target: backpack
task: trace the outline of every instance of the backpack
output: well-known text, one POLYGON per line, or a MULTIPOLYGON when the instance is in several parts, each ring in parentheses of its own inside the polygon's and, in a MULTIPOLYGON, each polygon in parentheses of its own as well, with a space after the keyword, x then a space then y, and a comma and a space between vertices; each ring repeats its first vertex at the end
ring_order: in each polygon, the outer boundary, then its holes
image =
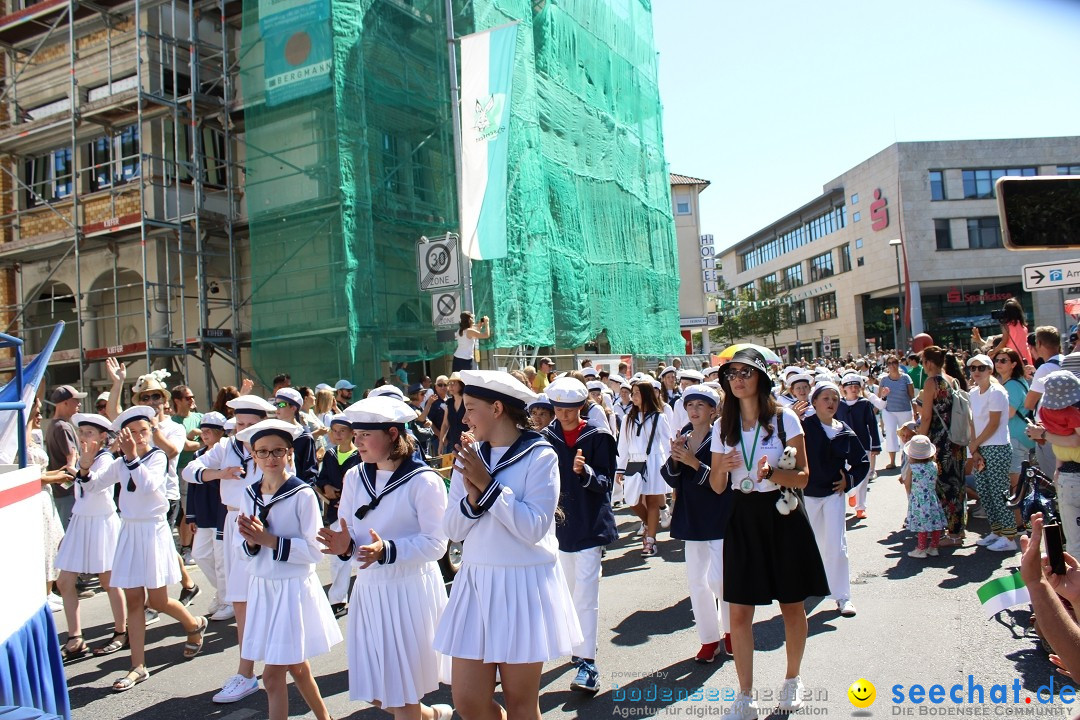
MULTIPOLYGON (((956 383, 947 386, 952 398, 951 420, 947 424, 950 442, 955 445, 966 447, 971 443, 971 428, 972 416, 970 406, 970 398, 968 392, 961 390, 956 383)), ((946 421, 934 407, 934 412, 943 423, 946 421)))

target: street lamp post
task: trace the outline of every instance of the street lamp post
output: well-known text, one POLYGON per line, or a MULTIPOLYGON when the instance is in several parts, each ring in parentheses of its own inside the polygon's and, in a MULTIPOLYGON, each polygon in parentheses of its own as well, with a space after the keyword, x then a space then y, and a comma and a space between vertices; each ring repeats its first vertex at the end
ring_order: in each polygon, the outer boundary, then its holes
MULTIPOLYGON (((904 334, 903 321, 905 304, 904 303, 904 293, 901 274, 901 269, 899 253, 902 242, 902 240, 898 238, 889 241, 889 245, 894 248, 896 260, 897 277, 899 300, 899 311, 900 315, 899 326, 900 326, 899 337, 893 339, 897 344, 896 351, 901 349, 899 343, 904 340, 904 334)), ((896 325, 894 322, 894 334, 896 325)))

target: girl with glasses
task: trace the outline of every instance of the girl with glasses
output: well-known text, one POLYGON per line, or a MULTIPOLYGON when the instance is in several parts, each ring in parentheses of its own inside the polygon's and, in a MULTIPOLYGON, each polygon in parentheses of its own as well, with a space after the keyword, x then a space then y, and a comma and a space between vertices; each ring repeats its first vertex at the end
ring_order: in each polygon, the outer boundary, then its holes
POLYGON ((316 572, 316 565, 323 557, 316 537, 321 525, 318 501, 313 488, 290 471, 294 440, 304 431, 295 423, 266 419, 238 433, 237 439, 248 444, 262 478, 247 487, 243 504, 237 520, 241 548, 247 559, 248 579, 246 626, 240 655, 251 662, 264 661, 263 682, 267 694, 270 720, 285 720, 290 715, 286 674, 291 675, 300 693, 318 720, 329 720, 330 717, 307 660, 328 652, 342 637, 316 572))
POLYGON ((1014 514, 1005 507, 1005 497, 1009 487, 1009 471, 1012 459, 1012 450, 1007 419, 1010 409, 1008 392, 993 378, 993 362, 988 355, 978 354, 969 359, 967 364, 973 384, 969 393, 974 430, 969 450, 975 466, 976 488, 991 528, 990 533, 976 543, 996 552, 1013 552, 1018 548, 1014 538, 1016 534, 1014 514))
POLYGON ((757 705, 752 696, 754 639, 752 625, 755 607, 778 601, 783 619, 787 649, 787 669, 779 694, 779 711, 792 713, 802 707, 804 689, 799 673, 808 632, 804 600, 810 596, 827 596, 830 591, 814 535, 803 508, 782 512, 778 503, 790 490, 804 488, 809 480, 802 425, 793 410, 779 410, 771 391, 772 384, 763 356, 752 348, 736 352, 721 373, 721 385, 725 393, 719 422, 713 426, 710 486, 718 494, 734 485, 732 512, 724 538, 724 600, 730 604, 732 645, 739 688, 730 716, 740 720, 757 719, 757 705), (782 470, 777 466, 787 447, 794 451, 794 467, 782 470))

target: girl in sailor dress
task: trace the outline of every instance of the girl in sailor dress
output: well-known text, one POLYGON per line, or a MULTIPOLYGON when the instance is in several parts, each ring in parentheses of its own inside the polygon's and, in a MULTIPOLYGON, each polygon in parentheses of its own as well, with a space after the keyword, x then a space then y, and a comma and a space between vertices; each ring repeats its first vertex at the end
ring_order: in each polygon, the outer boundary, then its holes
POLYGON ((664 502, 668 487, 659 471, 670 455, 671 432, 667 419, 661 410, 658 397, 650 379, 646 378, 633 383, 631 396, 634 407, 628 412, 619 438, 616 482, 623 484, 624 500, 642 522, 644 531, 642 557, 651 557, 657 554, 655 538, 660 520, 660 510, 664 502))
POLYGON ((119 502, 121 524, 112 566, 111 584, 125 591, 132 670, 112 684, 113 691, 125 691, 150 678, 145 665, 145 603, 154 610, 168 614, 182 625, 188 637, 184 647, 184 657, 191 660, 202 648, 207 619, 193 617, 180 602, 168 596, 167 586, 180 580, 175 548, 167 519, 169 504, 166 495, 168 460, 164 452, 152 446, 151 421, 156 413, 151 407, 135 406, 119 414, 111 427, 119 436, 119 445, 123 455, 102 469, 100 476, 90 473, 90 482, 95 489, 108 488, 117 483, 121 486, 119 502))
POLYGON ((507 703, 508 717, 540 719, 538 691, 543 662, 569 654, 582 637, 564 576, 559 566, 555 519, 560 488, 557 454, 540 434, 530 429, 525 407, 536 395, 507 373, 492 371, 464 371, 466 420, 473 431, 458 448, 443 526, 451 540, 463 541, 462 564, 435 636, 434 649, 452 657, 453 695, 455 707, 464 718, 489 716, 503 711, 493 700, 498 670, 507 703))
MULTIPOLYGON (((222 575, 224 579, 224 589, 218 593, 223 602, 231 605, 235 614, 239 647, 243 646, 246 626, 249 565, 245 560, 238 528, 239 509, 247 505, 246 492, 252 482, 261 478, 261 472, 239 434, 266 418, 273 406, 261 397, 250 395, 242 395, 226 402, 234 412, 234 421, 237 435, 223 438, 204 454, 193 459, 182 471, 186 482, 199 484, 218 480, 220 501, 227 511, 223 525, 222 554, 222 575)), ((227 679, 218 693, 213 698, 214 702, 234 702, 258 691, 258 681, 255 676, 254 663, 241 655, 236 673, 227 679)))
POLYGON ((860 477, 853 477, 854 488, 848 499, 849 506, 855 508, 857 518, 866 518, 866 499, 869 481, 875 465, 876 456, 881 451, 881 438, 875 408, 884 408, 885 401, 875 396, 866 397, 863 391, 863 377, 855 373, 847 373, 842 380, 842 390, 844 398, 836 410, 835 417, 853 430, 868 453, 868 462, 866 472, 860 477))
POLYGON ((327 653, 342 637, 315 570, 322 554, 316 539, 321 523, 318 500, 312 487, 291 472, 293 442, 303 431, 302 425, 278 420, 264 420, 238 434, 238 438, 251 446, 255 462, 262 472, 261 480, 247 487, 246 500, 237 521, 241 547, 249 563, 246 627, 240 655, 250 661, 264 661, 263 683, 267 693, 270 720, 286 720, 289 715, 286 672, 293 677, 296 686, 318 720, 330 719, 307 659, 327 653))
POLYGON ((672 443, 671 456, 660 472, 675 494, 671 531, 672 537, 685 541, 686 571, 693 614, 701 646, 695 658, 696 662, 703 664, 712 663, 721 651, 731 652, 729 626, 729 605, 723 599, 723 567, 724 535, 731 509, 732 491, 730 487, 717 494, 709 485, 712 425, 720 399, 714 390, 703 385, 694 385, 685 389, 681 401, 687 412, 688 421, 672 443))
POLYGON ((77 429, 81 450, 76 478, 75 499, 70 522, 54 563, 60 572, 56 584, 63 598, 68 631, 68 640, 62 652, 66 660, 84 655, 88 649, 81 633, 81 621, 76 580, 80 573, 97 574, 110 602, 114 620, 113 636, 107 644, 94 650, 97 655, 111 654, 127 644, 126 614, 123 593, 109 583, 121 523, 116 511, 111 484, 105 486, 102 473, 114 460, 108 449, 111 422, 102 415, 77 413, 70 419, 77 429))
POLYGON ((418 458, 416 440, 406 432, 405 424, 417 418, 416 411, 393 397, 363 399, 347 410, 362 463, 347 471, 338 509, 340 521, 318 533, 325 552, 356 563, 357 572, 348 614, 347 640, 350 700, 369 702, 401 719, 449 720, 454 710, 448 705, 423 706, 422 698, 450 679, 450 660, 432 649, 435 631, 448 598, 437 562, 446 552, 447 540, 442 524, 448 496, 442 478, 418 458))

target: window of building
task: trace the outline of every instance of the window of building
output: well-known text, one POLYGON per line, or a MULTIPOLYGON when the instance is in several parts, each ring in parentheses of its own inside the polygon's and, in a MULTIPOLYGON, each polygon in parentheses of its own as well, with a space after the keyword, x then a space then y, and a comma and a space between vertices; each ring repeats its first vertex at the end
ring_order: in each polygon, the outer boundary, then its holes
POLYGON ((989 217, 967 219, 969 247, 975 249, 998 248, 1002 247, 1001 231, 999 218, 995 216, 989 217))
POLYGON ((382 163, 383 177, 382 184, 384 190, 392 194, 400 194, 402 190, 401 171, 401 165, 399 153, 399 139, 391 133, 383 133, 382 142, 382 163))
POLYGON ((947 199, 944 178, 944 173, 941 171, 930 171, 929 176, 931 195, 931 201, 941 201, 947 199))
POLYGON ((952 243, 950 221, 947 219, 935 219, 934 222, 936 242, 936 246, 938 250, 952 250, 952 243))
POLYGON ((805 301, 793 301, 786 305, 784 309, 785 319, 789 324, 796 325, 801 325, 806 324, 807 320, 806 315, 806 305, 805 301))
POLYGON ((847 272, 852 269, 851 265, 850 246, 846 244, 840 247, 840 272, 847 272))
POLYGON ((861 212, 857 211, 853 213, 853 222, 859 222, 861 219, 861 212))
POLYGON ((140 167, 140 153, 139 128, 136 123, 123 128, 114 135, 98 138, 90 143, 90 191, 97 191, 125 183, 139 176, 140 167))
POLYGON ((675 209, 677 215, 690 215, 692 211, 691 197, 688 193, 680 192, 675 194, 675 209))
POLYGON ((858 193, 854 193, 856 194, 852 194, 850 203, 853 205, 858 204, 859 200, 859 196, 858 193))
POLYGON ((833 319, 838 316, 835 291, 819 296, 813 298, 814 312, 814 317, 815 321, 821 321, 833 319))
MULTIPOLYGON (((174 178, 182 182, 192 182, 191 170, 192 154, 189 150, 191 141, 189 128, 182 127, 180 132, 174 135, 171 121, 166 121, 163 125, 165 167, 163 174, 168 182, 172 182, 174 178), (178 143, 177 152, 173 150, 174 142, 178 143)), ((205 125, 201 130, 200 141, 205 171, 204 184, 213 187, 224 187, 227 181, 229 170, 226 160, 225 131, 205 125)), ((154 164, 160 161, 151 159, 147 161, 154 164)))
POLYGON ((25 208, 31 208, 40 204, 39 197, 44 201, 49 202, 65 198, 71 195, 73 184, 73 173, 71 147, 66 147, 27 159, 24 163, 24 181, 29 190, 25 191, 25 208))
POLYGON ((859 267, 863 267, 865 262, 863 256, 859 256, 858 258, 857 256, 857 266, 859 267))
POLYGON ((740 272, 744 272, 780 256, 845 227, 847 223, 847 206, 841 206, 812 219, 797 227, 770 239, 763 241, 738 255, 740 272))
POLYGON ((855 240, 855 245, 856 249, 861 249, 863 246, 863 240, 864 239, 860 238, 855 240))
POLYGON ((1007 168, 964 170, 963 175, 964 199, 986 199, 995 197, 994 184, 998 178, 1006 176, 1017 176, 1028 177, 1037 175, 1037 169, 1033 167, 1025 167, 1023 168, 1007 168))
POLYGON ((756 298, 756 286, 754 280, 738 287, 738 296, 746 296, 752 298, 756 298))
POLYGON ((783 272, 783 290, 791 290, 803 285, 803 271, 802 264, 800 263, 795 265, 785 268, 783 272))
POLYGON ((810 275, 811 283, 833 275, 834 273, 832 255, 831 251, 814 257, 810 259, 810 275))
POLYGON ((1080 164, 1075 164, 1073 165, 1061 165, 1057 166, 1057 175, 1080 175, 1080 164))

